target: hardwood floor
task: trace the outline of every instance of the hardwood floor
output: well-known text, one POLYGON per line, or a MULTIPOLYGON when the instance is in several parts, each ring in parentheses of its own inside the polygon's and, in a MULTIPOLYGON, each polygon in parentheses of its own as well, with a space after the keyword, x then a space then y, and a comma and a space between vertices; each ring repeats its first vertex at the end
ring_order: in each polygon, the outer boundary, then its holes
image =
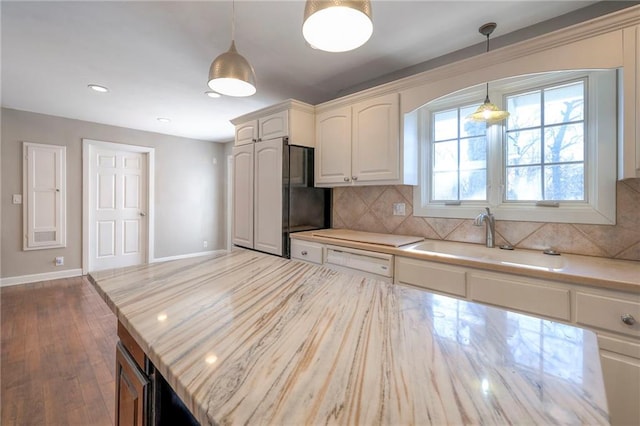
POLYGON ((80 277, 0 288, 1 337, 0 368, 1 425, 114 425, 114 415, 116 318, 85 278, 80 277))

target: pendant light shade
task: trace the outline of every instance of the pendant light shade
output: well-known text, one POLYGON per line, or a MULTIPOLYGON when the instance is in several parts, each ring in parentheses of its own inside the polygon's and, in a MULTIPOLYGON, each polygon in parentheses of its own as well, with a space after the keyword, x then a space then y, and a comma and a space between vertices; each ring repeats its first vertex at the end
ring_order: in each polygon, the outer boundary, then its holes
POLYGON ((210 67, 209 73, 208 86, 216 92, 225 95, 235 97, 244 97, 253 95, 256 91, 256 80, 254 71, 250 64, 243 56, 239 54, 235 46, 235 4, 233 1, 232 6, 232 40, 229 50, 215 58, 210 67))
MULTIPOLYGON (((472 114, 467 117, 468 120, 479 122, 484 122, 488 124, 494 124, 504 120, 509 117, 510 113, 502 110, 494 104, 490 102, 489 95, 489 84, 486 82, 486 95, 484 103, 472 114)), ((487 38, 487 47, 486 52, 489 52, 489 36, 494 31, 497 26, 495 23, 487 23, 479 28, 479 32, 487 38)))
POLYGON ((477 122, 485 122, 488 124, 494 124, 504 120, 509 117, 510 113, 506 111, 500 110, 495 104, 491 103, 487 94, 484 103, 472 114, 467 117, 467 119, 477 122))
POLYGON ((224 95, 236 97, 252 96, 256 91, 255 76, 254 70, 246 59, 237 52, 234 41, 233 40, 228 51, 215 58, 210 67, 208 86, 213 90, 224 95))
POLYGON ((303 35, 305 39, 312 47, 329 52, 342 52, 356 49, 365 43, 371 37, 373 30, 371 4, 369 0, 307 0, 306 2, 303 25, 303 35))

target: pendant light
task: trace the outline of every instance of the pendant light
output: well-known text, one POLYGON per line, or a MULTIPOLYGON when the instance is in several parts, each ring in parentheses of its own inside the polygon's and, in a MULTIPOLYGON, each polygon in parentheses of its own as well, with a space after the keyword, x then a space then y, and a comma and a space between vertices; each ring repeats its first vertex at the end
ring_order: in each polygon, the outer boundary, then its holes
POLYGON ((306 0, 303 27, 303 35, 305 39, 312 47, 329 52, 343 52, 355 49, 361 46, 371 37, 373 30, 371 4, 369 0, 306 0))
MULTIPOLYGON (((486 86, 486 95, 484 103, 472 114, 467 117, 467 119, 478 122, 485 122, 488 124, 494 124, 504 120, 510 115, 508 111, 502 111, 497 106, 490 102, 489 95, 489 84, 487 81, 486 86)), ((489 37, 496 27, 496 23, 487 23, 479 28, 479 32, 487 38, 486 46, 486 52, 489 53, 489 37)))
POLYGON ((235 45, 235 2, 232 2, 232 38, 231 45, 228 51, 215 58, 210 67, 208 86, 216 92, 225 95, 235 97, 244 97, 253 95, 256 91, 255 76, 254 70, 246 59, 237 52, 235 45))

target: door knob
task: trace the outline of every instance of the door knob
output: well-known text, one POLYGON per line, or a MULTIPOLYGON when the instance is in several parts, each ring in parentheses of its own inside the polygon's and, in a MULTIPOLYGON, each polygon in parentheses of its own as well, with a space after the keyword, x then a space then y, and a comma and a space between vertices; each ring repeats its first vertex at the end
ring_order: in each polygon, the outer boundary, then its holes
POLYGON ((628 314, 623 314, 621 317, 622 322, 626 324, 627 325, 634 325, 636 321, 633 315, 626 313, 628 314))
POLYGON ((138 214, 142 217, 145 217, 146 216, 145 213, 141 212, 138 214))

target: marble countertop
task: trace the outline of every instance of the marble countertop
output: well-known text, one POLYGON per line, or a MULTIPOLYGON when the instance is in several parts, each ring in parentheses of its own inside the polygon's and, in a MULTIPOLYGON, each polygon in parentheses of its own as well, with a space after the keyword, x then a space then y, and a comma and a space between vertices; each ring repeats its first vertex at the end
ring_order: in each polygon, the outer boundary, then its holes
POLYGON ((405 287, 341 273, 323 267, 236 248, 232 253, 91 273, 89 280, 202 425, 247 424, 423 424, 551 424, 608 424, 608 414, 596 338, 590 331, 405 287))
MULTIPOLYGON (((580 255, 566 254, 559 256, 548 256, 539 251, 520 249, 507 251, 496 248, 489 249, 479 244, 464 243, 434 240, 426 240, 419 243, 396 247, 380 244, 374 244, 320 236, 311 231, 290 234, 292 239, 316 242, 390 254, 457 265, 503 272, 538 278, 555 280, 564 282, 636 293, 640 293, 640 262, 620 260, 580 255), (425 250, 416 249, 421 245, 431 245, 435 249, 425 250), (526 264, 532 260, 533 264, 526 264)), ((376 235, 363 232, 361 234, 376 235)))

